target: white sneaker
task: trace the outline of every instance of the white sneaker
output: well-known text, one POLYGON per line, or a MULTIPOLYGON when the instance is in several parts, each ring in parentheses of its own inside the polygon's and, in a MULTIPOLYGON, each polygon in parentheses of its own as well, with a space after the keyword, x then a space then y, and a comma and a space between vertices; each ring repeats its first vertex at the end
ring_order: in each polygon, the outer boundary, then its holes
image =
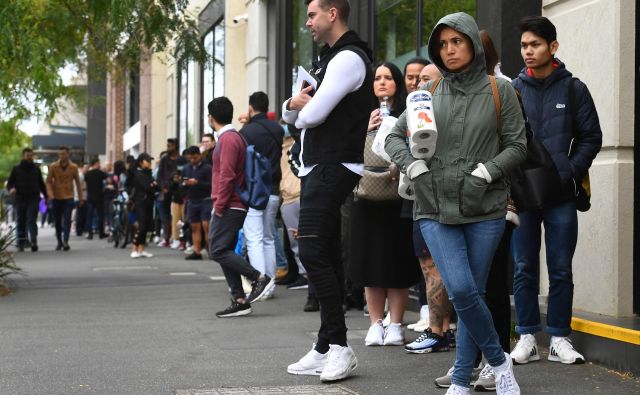
POLYGON ((393 323, 388 325, 385 330, 384 343, 382 343, 386 346, 390 345, 395 346, 401 346, 405 343, 404 339, 404 335, 401 323, 393 323))
POLYGON ((370 326, 367 334, 365 340, 365 346, 382 346, 384 343, 384 337, 385 331, 381 323, 381 320, 378 320, 378 322, 370 326))
POLYGON ((138 252, 137 251, 133 251, 132 253, 131 251, 130 257, 134 259, 137 259, 143 257, 141 256, 143 255, 138 252))
POLYGON ((430 328, 430 322, 428 319, 424 321, 420 321, 413 329, 413 331, 418 333, 422 333, 429 328, 430 328))
POLYGON ((411 330, 415 330, 416 325, 417 326, 422 326, 426 325, 428 328, 429 324, 429 309, 428 305, 423 305, 420 310, 420 316, 419 320, 415 323, 407 325, 407 329, 411 330))
POLYGON ((315 375, 317 376, 321 374, 328 360, 329 352, 321 354, 315 350, 315 343, 311 350, 297 362, 289 365, 286 371, 290 374, 299 375, 315 375))
POLYGON ((339 345, 330 345, 330 349, 328 353, 328 360, 320 376, 321 381, 334 381, 343 379, 349 376, 357 367, 357 359, 351 347, 349 346, 344 347, 339 345))
POLYGON ((184 251, 184 254, 189 255, 193 253, 194 251, 193 247, 192 246, 188 246, 184 251))
POLYGON ((584 356, 575 350, 570 340, 566 337, 558 337, 552 336, 548 358, 549 361, 560 362, 564 364, 581 364, 585 362, 584 356))
POLYGON ((480 373, 478 378, 473 385, 476 392, 488 392, 496 390, 496 379, 494 371, 492 367, 488 364, 486 364, 480 373))
POLYGON ((511 358, 509 354, 505 353, 506 360, 504 364, 498 367, 494 367, 493 370, 495 375, 495 379, 496 389, 497 395, 520 395, 520 388, 515 379, 513 368, 513 363, 511 358))
POLYGON ((459 386, 455 384, 452 384, 448 389, 445 395, 465 395, 470 394, 470 389, 465 387, 459 386))
POLYGON ((177 249, 180 245, 180 241, 178 240, 173 240, 170 245, 170 248, 173 249, 177 249))
POLYGON ((160 236, 155 236, 153 239, 153 243, 156 244, 162 243, 161 242, 162 240, 160 236))
POLYGON ((529 362, 536 361, 540 360, 540 356, 538 351, 537 342, 533 334, 522 334, 516 345, 510 354, 510 358, 517 364, 525 364, 529 362))
POLYGON ((141 251, 143 252, 139 253, 141 257, 148 258, 154 257, 152 256, 154 255, 146 251, 141 251))

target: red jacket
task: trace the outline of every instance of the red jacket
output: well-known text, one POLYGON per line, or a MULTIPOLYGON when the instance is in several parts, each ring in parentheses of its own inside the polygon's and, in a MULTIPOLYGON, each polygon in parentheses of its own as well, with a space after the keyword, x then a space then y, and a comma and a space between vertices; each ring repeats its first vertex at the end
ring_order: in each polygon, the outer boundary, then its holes
POLYGON ((227 130, 221 134, 217 142, 212 158, 212 187, 211 196, 214 209, 216 213, 222 214, 229 208, 234 208, 247 209, 241 200, 237 190, 243 188, 244 184, 246 145, 244 141, 237 131, 233 130, 227 130))

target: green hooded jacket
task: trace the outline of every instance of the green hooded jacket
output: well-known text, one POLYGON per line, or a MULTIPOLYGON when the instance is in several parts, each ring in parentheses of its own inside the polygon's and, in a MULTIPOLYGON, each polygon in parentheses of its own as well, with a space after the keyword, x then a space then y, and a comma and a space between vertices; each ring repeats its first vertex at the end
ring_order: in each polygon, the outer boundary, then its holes
MULTIPOLYGON (((444 224, 466 224, 505 217, 509 187, 507 175, 525 160, 526 154, 525 126, 520 106, 514 90, 507 80, 497 79, 501 108, 501 121, 499 129, 493 95, 486 71, 483 48, 476 23, 472 17, 464 13, 456 13, 443 17, 433 30, 428 43, 428 50, 431 60, 439 69, 443 76, 433 95, 433 105, 438 133, 434 156, 427 163, 429 171, 415 177, 414 220, 428 218, 444 224), (471 38, 475 54, 470 68, 463 72, 451 73, 446 70, 439 54, 439 32, 445 25, 471 38), (491 177, 492 183, 471 174, 480 162, 484 164, 491 177)), ((406 139, 407 133, 406 113, 402 113, 385 142, 385 149, 395 164, 406 174, 409 166, 416 161, 409 151, 406 139)))

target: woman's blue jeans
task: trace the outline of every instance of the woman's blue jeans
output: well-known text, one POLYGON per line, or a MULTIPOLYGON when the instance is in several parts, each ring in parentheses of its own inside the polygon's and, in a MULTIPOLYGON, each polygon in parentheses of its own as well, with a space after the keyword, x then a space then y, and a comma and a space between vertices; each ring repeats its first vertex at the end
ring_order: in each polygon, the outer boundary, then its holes
POLYGON ((419 221, 422 234, 432 255, 436 266, 442 278, 450 299, 458 316, 458 329, 456 355, 452 383, 464 387, 469 387, 472 373, 478 350, 482 352, 491 366, 499 366, 505 362, 504 352, 500 345, 498 336, 494 327, 491 314, 484 300, 486 283, 494 255, 505 228, 505 219, 498 219, 460 225, 447 225, 426 218, 419 221))
POLYGON ((571 332, 572 307, 574 287, 572 275, 572 261, 577 242, 578 222, 575 202, 571 201, 542 210, 520 213, 521 226, 514 231, 512 239, 512 251, 515 263, 514 284, 514 295, 516 314, 516 332, 520 334, 533 334, 541 330, 541 324, 538 300, 541 238, 541 224, 545 229, 546 261, 549 278, 549 292, 547 313, 546 332, 552 336, 567 337, 571 332))

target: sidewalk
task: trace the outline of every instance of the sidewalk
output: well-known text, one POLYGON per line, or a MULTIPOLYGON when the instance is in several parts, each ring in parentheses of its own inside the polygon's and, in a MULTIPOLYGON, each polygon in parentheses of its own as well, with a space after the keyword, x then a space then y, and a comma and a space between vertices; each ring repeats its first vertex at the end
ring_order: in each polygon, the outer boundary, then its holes
MULTIPOLYGON (((306 292, 278 287, 274 299, 254 304, 252 316, 218 320, 214 313, 228 305, 228 292, 219 266, 213 261, 184 261, 184 254, 174 250, 149 247, 155 258, 131 260, 129 250, 115 249, 102 240, 89 241, 72 236, 70 252, 55 252, 52 229, 42 229, 39 253, 26 252, 17 255, 16 262, 28 273, 28 277, 15 279, 17 290, 13 295, 0 299, 0 394, 287 394, 445 394, 433 385, 434 378, 445 373, 454 360, 454 352, 422 355, 405 354, 401 347, 364 347, 363 340, 369 325, 361 311, 348 311, 349 340, 359 360, 356 376, 334 385, 321 385, 317 377, 295 376, 286 373, 286 366, 300 357, 311 347, 319 322, 318 313, 302 313, 306 292)), ((592 364, 568 366, 544 360, 515 369, 523 394, 640 394, 640 381, 592 364)), ((405 322, 415 321, 417 314, 408 311, 405 322)), ((418 336, 412 332, 406 335, 412 340, 418 336)))

